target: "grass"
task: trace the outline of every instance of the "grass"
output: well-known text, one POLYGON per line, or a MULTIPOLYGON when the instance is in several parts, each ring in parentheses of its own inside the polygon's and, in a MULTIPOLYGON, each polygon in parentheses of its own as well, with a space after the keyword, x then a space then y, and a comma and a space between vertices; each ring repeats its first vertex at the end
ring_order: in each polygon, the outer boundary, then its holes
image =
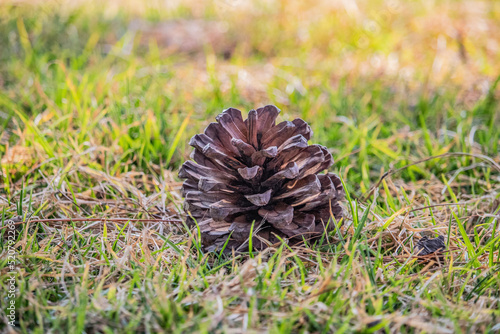
MULTIPOLYGON (((254 2, 222 1, 201 4, 190 1, 174 4, 127 2, 28 3, 8 1, 0 4, 0 71, 1 174, 0 197, 3 224, 15 218, 16 316, 14 328, 2 312, 0 330, 43 333, 104 332, 310 332, 427 332, 450 333, 495 332, 500 331, 500 238, 498 220, 500 209, 500 117, 498 80, 500 73, 500 3, 493 1, 478 2, 368 1, 308 4, 293 1, 254 2), (281 119, 304 118, 314 128, 313 142, 329 146, 337 163, 331 169, 341 175, 348 193, 344 204, 346 216, 322 244, 284 245, 264 251, 230 256, 202 253, 197 232, 184 229, 177 169, 189 156, 188 138, 199 132, 223 109, 231 106, 245 110, 271 103, 283 109, 281 119), (447 249, 442 258, 414 256, 414 245, 423 235, 444 236, 447 249)), ((0 295, 3 311, 10 301, 6 280, 9 276, 7 228, 1 228, 0 295)))

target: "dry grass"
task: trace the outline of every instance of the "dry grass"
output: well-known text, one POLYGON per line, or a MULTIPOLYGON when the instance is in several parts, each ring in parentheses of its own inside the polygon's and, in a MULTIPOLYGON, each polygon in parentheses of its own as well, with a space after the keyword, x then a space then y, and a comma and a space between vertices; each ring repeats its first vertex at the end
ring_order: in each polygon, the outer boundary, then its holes
MULTIPOLYGON (((15 221, 16 327, 8 327, 6 314, 0 314, 0 329, 13 332, 229 332, 413 332, 450 333, 500 331, 500 235, 498 225, 500 209, 500 130, 497 79, 500 72, 500 6, 496 1, 420 2, 376 1, 302 3, 289 1, 249 2, 227 0, 210 3, 111 2, 3 2, 0 7, 0 55, 0 124, 4 125, 0 141, 1 167, 0 202, 4 223, 11 218, 15 221), (204 128, 224 108, 232 106, 245 110, 272 102, 283 109, 282 120, 299 116, 310 122, 315 133, 312 140, 330 147, 336 161, 334 168, 342 177, 348 191, 344 220, 320 243, 289 247, 286 242, 261 252, 227 255, 202 253, 197 231, 185 229, 177 168, 190 155, 187 139, 204 128), (424 236, 445 237, 446 251, 439 255, 417 256, 414 245, 424 236)), ((7 227, 0 227, 2 310, 9 300, 6 280, 9 275, 7 227)))

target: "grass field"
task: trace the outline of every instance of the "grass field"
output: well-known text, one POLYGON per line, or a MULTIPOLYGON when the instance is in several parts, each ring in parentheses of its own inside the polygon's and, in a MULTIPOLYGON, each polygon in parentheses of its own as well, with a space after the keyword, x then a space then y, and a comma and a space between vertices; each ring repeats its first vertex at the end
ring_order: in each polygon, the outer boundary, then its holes
POLYGON ((171 333, 305 333, 400 332, 451 333, 500 332, 500 104, 500 1, 320 1, 316 2, 219 0, 214 2, 64 1, 9 1, 0 2, 0 150, 1 162, 0 205, 2 212, 0 272, 0 331, 47 333, 171 333), (345 218, 322 244, 287 245, 232 256, 202 253, 197 233, 184 228, 178 168, 190 156, 189 138, 204 129, 224 108, 235 107, 245 111, 271 103, 282 109, 281 121, 300 117, 310 123, 315 133, 311 141, 329 147, 336 162, 330 170, 341 175, 346 185, 345 218), (415 257, 414 246, 424 236, 444 236, 447 248, 443 256, 415 257), (7 316, 11 300, 15 306, 14 328, 7 316), (11 271, 16 278, 14 296, 9 292, 11 271), (14 220, 15 236, 11 237, 9 220, 14 220))

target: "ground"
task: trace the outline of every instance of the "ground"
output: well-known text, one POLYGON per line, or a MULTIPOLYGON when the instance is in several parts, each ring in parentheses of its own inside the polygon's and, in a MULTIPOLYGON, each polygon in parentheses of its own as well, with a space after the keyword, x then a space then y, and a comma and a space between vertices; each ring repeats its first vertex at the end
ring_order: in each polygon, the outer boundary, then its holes
POLYGON ((161 2, 119 1, 6 1, 0 3, 0 142, 1 168, 0 201, 3 216, 0 238, 1 305, 0 330, 37 333, 190 332, 232 333, 247 332, 295 333, 388 332, 468 333, 500 331, 500 234, 498 226, 500 207, 500 87, 500 2, 494 1, 249 1, 237 0, 161 2), (345 217, 323 243, 282 246, 230 256, 202 252, 196 230, 186 231, 177 169, 190 156, 189 137, 202 131, 224 108, 235 107, 245 111, 271 103, 282 109, 280 121, 300 117, 310 123, 314 132, 311 142, 328 146, 336 162, 330 170, 342 176, 348 195, 343 203, 345 217), (443 236, 446 249, 439 255, 415 256, 416 246, 423 237, 443 236))

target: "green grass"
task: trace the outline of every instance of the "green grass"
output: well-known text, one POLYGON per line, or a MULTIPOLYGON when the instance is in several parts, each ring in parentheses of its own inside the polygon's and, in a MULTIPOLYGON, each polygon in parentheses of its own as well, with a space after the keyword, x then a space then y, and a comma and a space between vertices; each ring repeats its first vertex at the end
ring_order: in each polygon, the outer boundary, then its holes
MULTIPOLYGON (((251 3, 222 0, 203 4, 189 1, 167 7, 158 3, 85 1, 69 6, 58 3, 0 3, 0 149, 2 222, 20 216, 15 236, 16 264, 16 331, 44 333, 113 332, 287 332, 314 333, 429 332, 458 333, 500 331, 500 230, 498 224, 500 209, 500 86, 500 2, 408 2, 358 1, 356 6, 323 3, 315 5, 289 1, 251 3), (311 141, 329 147, 337 163, 330 169, 342 176, 348 195, 344 203, 346 216, 322 242, 291 247, 286 244, 265 251, 232 256, 202 253, 197 232, 184 229, 177 171, 192 151, 186 142, 229 106, 247 110, 270 103, 282 109, 281 119, 304 118, 315 131, 311 141), (204 30, 212 43, 206 46, 192 36, 177 44, 156 30, 133 30, 147 21, 153 24, 175 23, 166 30, 183 37, 183 24, 204 30), (443 258, 424 261, 412 255, 416 243, 423 235, 444 236, 448 248, 443 258)), ((1 330, 6 330, 7 320, 3 312, 10 300, 6 288, 9 274, 7 228, 0 229, 1 330)))

